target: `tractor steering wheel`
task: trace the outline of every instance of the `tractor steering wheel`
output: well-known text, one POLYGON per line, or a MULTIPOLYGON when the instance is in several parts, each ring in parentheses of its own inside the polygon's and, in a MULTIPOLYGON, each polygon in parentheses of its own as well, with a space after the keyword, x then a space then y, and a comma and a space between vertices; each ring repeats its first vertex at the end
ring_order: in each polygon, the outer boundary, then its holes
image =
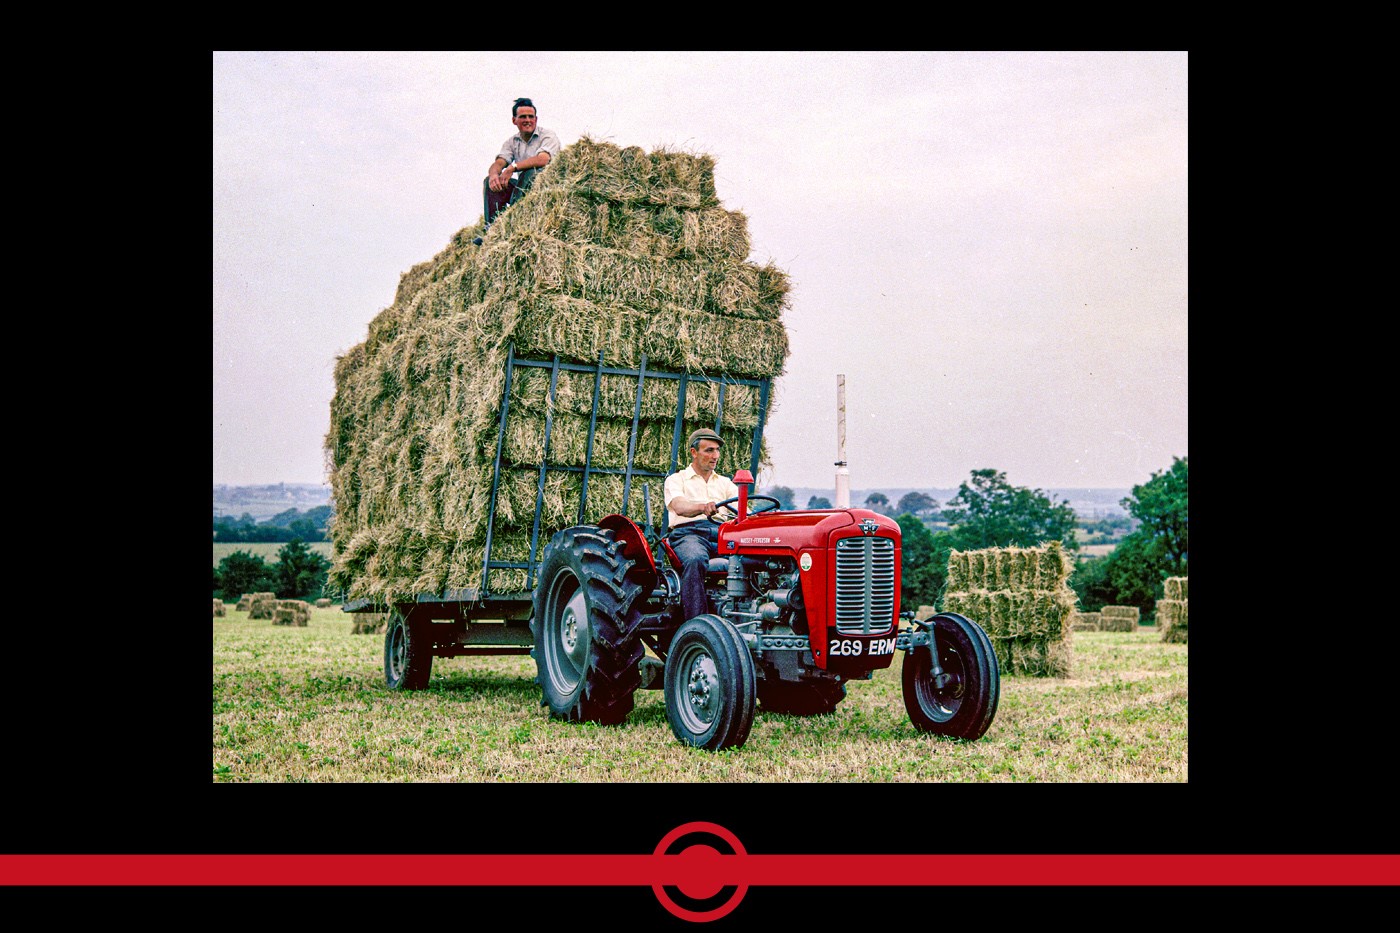
MULTIPOLYGON (((780 509, 782 505, 781 501, 772 496, 762 495, 749 495, 748 500, 750 507, 750 515, 780 509), (772 504, 768 508, 756 509, 751 508, 756 500, 762 500, 766 503, 772 504)), ((731 512, 735 512, 731 505, 739 501, 739 497, 733 497, 716 503, 716 512, 721 508, 730 508, 731 512)), ((722 524, 724 520, 717 519, 713 513, 706 517, 718 524, 722 524)))

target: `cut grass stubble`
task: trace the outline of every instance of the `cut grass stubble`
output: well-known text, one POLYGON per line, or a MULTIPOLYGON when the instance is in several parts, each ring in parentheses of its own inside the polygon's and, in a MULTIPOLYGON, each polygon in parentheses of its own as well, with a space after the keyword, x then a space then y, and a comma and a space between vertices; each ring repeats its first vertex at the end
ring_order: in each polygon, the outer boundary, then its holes
POLYGON ((680 745, 668 725, 661 690, 638 691, 634 710, 620 727, 555 722, 540 705, 531 657, 434 658, 432 681, 423 692, 391 692, 383 682, 383 636, 352 633, 353 618, 335 608, 313 609, 307 628, 275 626, 229 607, 227 616, 213 618, 213 781, 222 782, 1184 782, 1187 778, 1187 645, 1163 643, 1155 632, 1075 632, 1074 670, 1069 678, 1003 677, 999 710, 986 736, 972 743, 921 734, 910 724, 901 699, 899 654, 891 668, 849 685, 847 699, 829 716, 795 717, 758 712, 746 746, 714 754, 680 745))

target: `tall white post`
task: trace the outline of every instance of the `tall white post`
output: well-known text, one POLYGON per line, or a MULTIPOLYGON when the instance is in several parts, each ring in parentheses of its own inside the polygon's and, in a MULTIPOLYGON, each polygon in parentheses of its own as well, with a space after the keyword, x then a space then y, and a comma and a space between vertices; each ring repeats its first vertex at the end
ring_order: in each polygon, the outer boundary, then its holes
POLYGON ((845 380, 844 374, 837 374, 837 453, 835 484, 835 508, 846 508, 850 507, 850 484, 846 458, 846 413, 845 380))

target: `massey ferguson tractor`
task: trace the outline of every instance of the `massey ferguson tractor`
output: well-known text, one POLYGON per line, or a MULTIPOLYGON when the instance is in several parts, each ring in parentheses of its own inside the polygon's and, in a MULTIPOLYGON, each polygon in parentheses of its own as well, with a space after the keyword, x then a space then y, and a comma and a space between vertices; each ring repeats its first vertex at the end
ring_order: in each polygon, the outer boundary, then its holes
MULTIPOLYGON (((679 561, 663 534, 653 527, 649 495, 644 525, 621 513, 540 535, 527 563, 492 562, 488 532, 486 567, 480 587, 419 596, 391 608, 384 653, 386 683, 395 690, 426 687, 433 656, 531 654, 544 705, 558 720, 618 724, 632 711, 637 689, 662 689, 668 721, 680 742, 710 751, 744 745, 759 711, 804 716, 831 713, 846 696, 847 684, 889 667, 902 650, 902 700, 913 725, 921 731, 971 741, 985 734, 995 715, 999 698, 999 664, 989 638, 977 623, 955 612, 941 612, 923 621, 901 611, 901 528, 887 516, 862 508, 783 510, 777 498, 749 494, 755 478, 749 468, 732 475, 741 493, 716 512, 719 552, 707 569, 708 613, 686 619, 681 608, 679 561), (528 569, 530 591, 492 592, 491 568, 528 569)), ((705 377, 647 370, 644 359, 640 370, 605 370, 637 375, 640 401, 643 379, 670 378, 681 381, 671 462, 680 451, 686 381, 705 377)), ((590 370, 582 364, 517 359, 511 352, 500 413, 502 438, 509 415, 510 375, 514 367, 590 370)), ((538 471, 543 491, 545 464, 507 464, 498 449, 491 503, 494 511, 498 479, 508 468, 538 471)), ((661 482, 665 474, 638 470, 631 463, 591 469, 661 482)), ((762 420, 752 442, 752 469, 758 468, 762 420)), ((766 412, 767 381, 752 380, 766 412)), ((381 610, 362 601, 345 611, 381 610)), ((534 528, 541 528, 538 500, 534 528)))

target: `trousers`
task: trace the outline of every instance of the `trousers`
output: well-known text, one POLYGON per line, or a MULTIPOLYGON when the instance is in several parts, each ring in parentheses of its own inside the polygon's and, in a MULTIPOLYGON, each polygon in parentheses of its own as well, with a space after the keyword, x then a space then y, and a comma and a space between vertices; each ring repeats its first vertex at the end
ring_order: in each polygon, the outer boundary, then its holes
POLYGON ((483 214, 485 226, 489 227, 499 212, 520 199, 531 186, 537 169, 529 169, 511 178, 506 189, 499 192, 491 191, 489 177, 483 179, 483 214))
POLYGON ((705 576, 709 560, 717 555, 719 525, 706 517, 671 528, 668 539, 682 563, 680 595, 685 620, 710 612, 705 589, 705 576))

